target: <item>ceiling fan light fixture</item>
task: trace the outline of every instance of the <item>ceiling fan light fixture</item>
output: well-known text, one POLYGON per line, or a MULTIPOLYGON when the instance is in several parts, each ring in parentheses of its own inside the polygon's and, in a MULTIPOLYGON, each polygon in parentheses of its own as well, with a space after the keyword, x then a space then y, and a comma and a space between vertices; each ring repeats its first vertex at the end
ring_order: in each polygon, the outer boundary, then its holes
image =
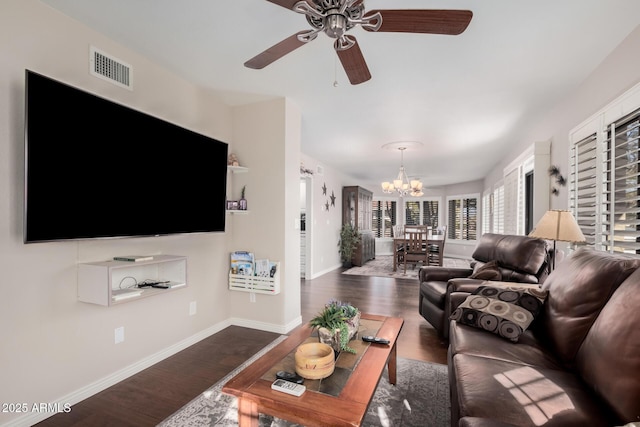
POLYGON ((334 38, 338 38, 343 36, 347 30, 347 20, 345 16, 341 14, 336 11, 335 13, 329 13, 326 18, 325 23, 325 32, 329 37, 334 38))
POLYGON ((334 47, 351 84, 356 85, 370 80, 371 76, 363 54, 354 36, 346 33, 358 25, 368 32, 396 32, 457 35, 465 31, 473 15, 469 10, 401 9, 386 9, 365 11, 364 0, 269 0, 267 1, 304 15, 312 29, 299 32, 285 39, 245 62, 246 68, 261 69, 315 39, 319 32, 323 32, 329 37, 335 39, 334 47))

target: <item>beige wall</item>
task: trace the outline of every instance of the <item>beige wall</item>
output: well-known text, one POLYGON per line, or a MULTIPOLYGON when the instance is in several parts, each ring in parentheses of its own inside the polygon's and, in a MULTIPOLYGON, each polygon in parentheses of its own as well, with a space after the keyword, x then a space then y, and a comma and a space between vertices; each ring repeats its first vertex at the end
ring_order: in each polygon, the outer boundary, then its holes
MULTIPOLYGON (((596 70, 569 95, 556 105, 537 117, 526 118, 520 138, 513 141, 512 148, 484 179, 486 189, 502 179, 503 168, 511 162, 536 141, 551 141, 551 164, 558 166, 565 177, 569 176, 568 163, 568 136, 571 129, 584 121, 640 81, 640 57, 637 53, 640 48, 640 25, 604 60, 596 70)), ((561 187, 559 196, 550 196, 550 209, 568 209, 568 187, 561 187)))
MULTIPOLYGON (((300 112, 285 99, 235 110, 223 104, 211 93, 182 80, 139 55, 34 0, 3 0, 0 6, 0 196, 0 266, 2 272, 0 306, 0 367, 0 402, 49 403, 73 403, 234 322, 255 327, 285 331, 300 321, 299 287, 297 261, 281 271, 285 281, 283 294, 270 300, 261 296, 250 306, 247 294, 227 290, 228 250, 253 247, 259 255, 287 261, 299 255, 289 249, 294 226, 292 216, 297 212, 300 112), (25 67, 87 91, 226 142, 242 156, 246 154, 249 207, 257 216, 228 219, 228 232, 159 237, 34 244, 22 244, 24 81, 25 67), (109 308, 77 302, 76 263, 105 260, 114 256, 133 253, 187 255, 189 288, 109 308), (132 65, 134 76, 134 91, 127 91, 89 75, 89 44, 132 65), (114 345, 114 328, 125 327, 125 342, 114 345), (243 133, 244 119, 250 120, 255 132, 243 133), (197 315, 189 316, 190 302, 197 302, 197 315)), ((0 423, 31 424, 37 418, 15 420, 19 414, 0 413, 0 423)))
POLYGON ((243 250, 253 252, 256 258, 281 262, 281 280, 282 294, 274 295, 255 294, 255 302, 250 302, 250 294, 238 292, 230 293, 231 317, 235 319, 250 319, 253 324, 258 322, 261 328, 284 333, 301 323, 300 314, 299 233, 295 220, 299 207, 300 192, 299 187, 300 116, 298 108, 287 99, 275 99, 234 108, 233 122, 235 143, 233 149, 242 165, 249 167, 248 173, 233 174, 232 193, 234 198, 239 198, 242 187, 246 185, 249 215, 233 215, 228 222, 228 230, 231 234, 230 251, 243 250))

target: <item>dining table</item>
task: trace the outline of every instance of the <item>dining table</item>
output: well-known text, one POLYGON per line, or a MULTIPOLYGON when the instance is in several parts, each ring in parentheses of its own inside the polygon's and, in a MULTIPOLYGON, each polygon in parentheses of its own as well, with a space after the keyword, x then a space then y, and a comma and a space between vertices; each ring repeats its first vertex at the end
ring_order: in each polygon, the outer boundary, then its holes
MULTIPOLYGON (((427 247, 433 245, 437 246, 437 250, 439 255, 438 260, 438 266, 443 266, 443 251, 445 239, 445 235, 441 234, 428 234, 427 239, 427 247)), ((398 259, 398 254, 401 249, 405 246, 406 238, 405 236, 399 236, 393 238, 393 272, 397 271, 398 259)), ((427 260, 429 259, 427 255, 427 260)))

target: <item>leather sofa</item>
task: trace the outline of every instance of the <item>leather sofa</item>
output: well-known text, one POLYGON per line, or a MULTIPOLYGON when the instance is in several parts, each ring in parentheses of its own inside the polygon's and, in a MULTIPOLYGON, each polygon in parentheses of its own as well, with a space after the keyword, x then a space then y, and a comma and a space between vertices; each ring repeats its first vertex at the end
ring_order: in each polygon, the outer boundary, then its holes
POLYGON ((484 279, 537 284, 543 282, 548 273, 549 250, 545 240, 515 235, 508 235, 485 233, 481 237, 472 255, 473 260, 468 268, 422 267, 419 272, 420 289, 419 294, 419 312, 438 332, 442 338, 447 339, 449 331, 449 299, 448 295, 452 292, 473 291, 484 279))
MULTIPOLYGON (((452 320, 449 337, 448 364, 451 393, 451 425, 468 427, 551 426, 619 426, 640 421, 640 257, 610 254, 589 249, 579 249, 560 263, 537 291, 547 294, 537 317, 515 342, 479 327, 452 320)), ((450 294, 451 311, 463 300, 468 301, 467 293, 450 294)), ((501 283, 512 288, 522 288, 525 284, 501 283)), ((485 287, 494 282, 484 282, 485 287)))

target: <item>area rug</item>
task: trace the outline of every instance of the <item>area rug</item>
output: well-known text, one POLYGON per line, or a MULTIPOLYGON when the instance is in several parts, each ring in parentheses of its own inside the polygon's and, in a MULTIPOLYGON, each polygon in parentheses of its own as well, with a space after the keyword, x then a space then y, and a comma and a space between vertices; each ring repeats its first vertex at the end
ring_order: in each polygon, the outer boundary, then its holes
MULTIPOLYGON (((376 258, 367 262, 362 266, 356 267, 352 267, 341 274, 359 275, 385 277, 404 278, 413 279, 417 278, 419 267, 416 267, 407 265, 407 270, 405 275, 403 265, 398 266, 395 272, 393 270, 393 255, 383 255, 381 256, 376 256, 376 258)), ((444 257, 443 264, 444 267, 454 267, 469 268, 469 261, 462 259, 444 257)))
MULTIPOLYGON (((386 370, 381 379, 362 425, 369 427, 448 427, 450 423, 450 405, 447 366, 408 359, 398 358, 397 369, 397 386, 390 385, 386 370)), ((223 427, 238 426, 237 415, 237 398, 221 393, 223 385, 267 350, 266 348, 161 423, 159 427, 223 427)), ((259 423, 261 427, 298 427, 299 425, 261 414, 259 423)))

